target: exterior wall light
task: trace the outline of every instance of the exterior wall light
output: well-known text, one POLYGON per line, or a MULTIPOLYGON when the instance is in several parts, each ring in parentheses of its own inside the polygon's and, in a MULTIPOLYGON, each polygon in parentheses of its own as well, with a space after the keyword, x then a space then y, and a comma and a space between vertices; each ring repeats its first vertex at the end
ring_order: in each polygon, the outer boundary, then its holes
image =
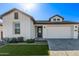
POLYGON ((78 30, 73 30, 76 31, 78 30))

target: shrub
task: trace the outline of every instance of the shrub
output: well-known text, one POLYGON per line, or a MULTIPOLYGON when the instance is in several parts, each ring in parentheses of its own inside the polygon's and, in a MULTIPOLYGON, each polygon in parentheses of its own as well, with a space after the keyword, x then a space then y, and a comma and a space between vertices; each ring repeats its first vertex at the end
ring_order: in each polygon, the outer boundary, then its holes
POLYGON ((17 38, 13 38, 8 42, 11 43, 17 43, 18 42, 17 38))
POLYGON ((17 40, 18 38, 18 42, 24 42, 24 38, 22 37, 18 37, 17 40))
POLYGON ((2 40, 6 42, 9 42, 10 40, 10 38, 3 38, 2 40))
POLYGON ((6 38, 2 39, 6 42, 11 43, 23 42, 25 41, 23 39, 25 38, 21 37, 14 37, 12 38, 6 38))
POLYGON ((25 41, 28 43, 34 43, 35 41, 35 39, 29 39, 25 41))

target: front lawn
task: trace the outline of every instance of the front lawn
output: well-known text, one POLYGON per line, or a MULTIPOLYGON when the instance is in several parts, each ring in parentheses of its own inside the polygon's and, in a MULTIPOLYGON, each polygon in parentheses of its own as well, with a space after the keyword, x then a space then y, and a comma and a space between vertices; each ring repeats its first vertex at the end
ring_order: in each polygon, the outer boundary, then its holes
POLYGON ((8 56, 6 55, 15 56, 35 56, 39 55, 37 56, 41 55, 40 56, 44 55, 48 55, 48 45, 7 45, 1 48, 0 49, 0 55, 4 55, 8 56))

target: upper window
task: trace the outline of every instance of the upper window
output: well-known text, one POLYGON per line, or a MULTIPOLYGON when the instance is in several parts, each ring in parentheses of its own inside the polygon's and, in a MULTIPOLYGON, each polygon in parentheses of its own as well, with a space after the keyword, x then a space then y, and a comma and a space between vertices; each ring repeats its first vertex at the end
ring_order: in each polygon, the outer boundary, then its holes
POLYGON ((15 12, 14 15, 14 19, 18 19, 18 12, 15 12))
POLYGON ((57 19, 57 21, 60 21, 60 19, 57 19))
POLYGON ((53 19, 53 21, 56 21, 56 19, 53 19))

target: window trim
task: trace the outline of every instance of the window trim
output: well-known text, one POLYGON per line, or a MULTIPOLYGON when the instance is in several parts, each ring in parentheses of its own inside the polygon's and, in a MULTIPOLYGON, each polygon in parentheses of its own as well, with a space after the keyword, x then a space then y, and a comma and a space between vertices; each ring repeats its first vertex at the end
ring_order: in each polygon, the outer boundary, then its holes
POLYGON ((20 34, 20 23, 19 22, 15 22, 17 23, 14 23, 14 34, 15 34, 20 34), (18 26, 16 27, 16 24, 19 24, 19 25, 19 29, 16 28, 18 27, 18 26), (18 32, 18 31, 16 33, 16 30, 18 30, 19 30, 19 31, 19 33, 18 32))

